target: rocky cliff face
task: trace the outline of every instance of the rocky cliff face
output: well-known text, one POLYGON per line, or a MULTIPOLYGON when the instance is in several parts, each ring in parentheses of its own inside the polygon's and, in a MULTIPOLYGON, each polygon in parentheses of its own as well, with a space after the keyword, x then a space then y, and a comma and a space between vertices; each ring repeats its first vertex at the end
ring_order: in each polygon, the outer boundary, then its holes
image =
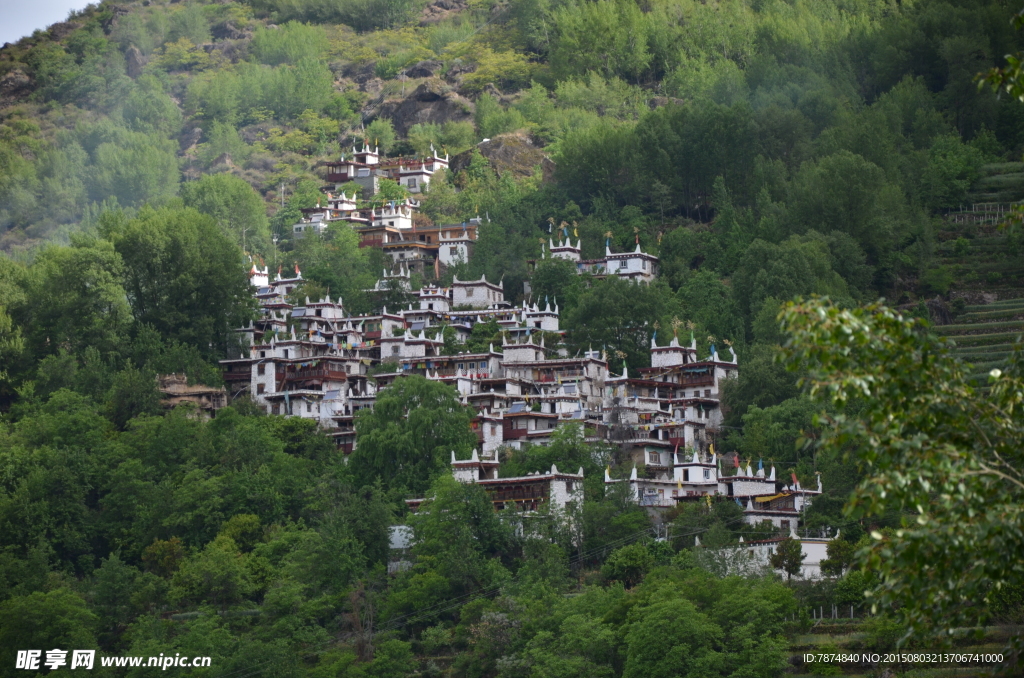
POLYGON ((440 22, 453 16, 469 8, 469 4, 464 0, 436 0, 423 9, 419 22, 420 26, 428 26, 440 22))
MULTIPOLYGON (((555 164, 546 157, 541 149, 534 145, 529 136, 523 132, 513 132, 500 135, 482 142, 475 147, 488 160, 492 167, 499 175, 510 171, 518 178, 531 176, 536 166, 541 165, 546 179, 555 164)), ((469 166, 472 156, 473 148, 451 158, 450 168, 454 173, 469 166)))
POLYGON ((454 91, 442 81, 436 78, 431 78, 424 82, 403 100, 383 102, 376 116, 391 119, 396 132, 404 136, 413 125, 420 123, 436 123, 472 121, 475 108, 472 102, 454 91))

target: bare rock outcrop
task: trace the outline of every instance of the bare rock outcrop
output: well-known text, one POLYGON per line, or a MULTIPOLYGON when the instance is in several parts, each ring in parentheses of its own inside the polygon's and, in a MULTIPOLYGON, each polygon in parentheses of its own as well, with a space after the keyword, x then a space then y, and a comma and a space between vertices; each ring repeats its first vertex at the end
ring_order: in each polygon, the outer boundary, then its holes
POLYGON ((476 70, 476 65, 471 63, 466 62, 460 58, 456 58, 450 63, 445 76, 446 81, 456 86, 460 85, 463 79, 463 76, 476 70))
MULTIPOLYGON (((923 301, 929 315, 930 321, 935 325, 945 325, 953 323, 953 315, 949 306, 941 297, 937 296, 932 299, 928 299, 923 301)), ((917 309, 922 302, 915 302, 896 306, 897 310, 909 312, 917 309)))
POLYGON ((475 108, 473 103, 455 92, 443 82, 435 77, 424 82, 402 101, 384 101, 376 116, 390 119, 396 131, 403 137, 414 124, 472 121, 475 108))
MULTIPOLYGON (((533 142, 528 134, 520 131, 502 134, 482 142, 475 147, 489 162, 492 168, 500 175, 510 172, 518 178, 531 176, 539 164, 549 174, 553 169, 553 164, 533 142)), ((469 166, 472 158, 473 148, 453 157, 450 163, 451 170, 456 173, 469 166)))
POLYGON ((48 30, 50 37, 54 40, 61 40, 69 35, 75 30, 81 27, 82 23, 72 22, 60 22, 51 25, 48 30))
POLYGON ((120 17, 127 15, 130 11, 128 7, 120 5, 110 5, 107 8, 110 13, 107 19, 103 21, 102 26, 104 33, 109 35, 118 24, 120 17))
POLYGON ((376 67, 375 62, 351 62, 343 65, 340 75, 344 77, 351 78, 356 84, 361 84, 372 78, 376 77, 376 67))
POLYGON ((19 95, 30 89, 33 83, 32 79, 22 69, 16 68, 0 77, 0 96, 6 97, 19 95))
POLYGON ((146 60, 143 54, 135 45, 131 45, 125 53, 126 69, 127 75, 134 79, 142 74, 146 60))
POLYGON ((668 105, 682 105, 686 103, 685 100, 672 97, 657 96, 652 98, 648 101, 648 105, 651 110, 668 105))
POLYGON ((360 83, 358 89, 374 97, 378 96, 383 92, 385 85, 384 81, 381 79, 376 77, 372 77, 360 83))
POLYGON ((941 297, 938 296, 925 302, 933 323, 937 325, 953 324, 953 317, 949 306, 941 297))
POLYGON ((405 69, 404 74, 410 78, 426 78, 435 76, 440 72, 442 65, 441 61, 431 60, 423 60, 405 69))
POLYGON ((240 29, 235 23, 230 20, 226 20, 211 27, 210 32, 213 38, 220 40, 242 40, 250 38, 254 35, 250 29, 240 29))
POLYGON ((190 130, 183 132, 179 138, 179 146, 182 152, 187 151, 197 145, 202 137, 203 131, 200 127, 194 125, 190 130))
POLYGON ((436 0, 422 10, 419 22, 420 26, 428 26, 442 21, 462 11, 466 10, 469 6, 467 0, 436 0))

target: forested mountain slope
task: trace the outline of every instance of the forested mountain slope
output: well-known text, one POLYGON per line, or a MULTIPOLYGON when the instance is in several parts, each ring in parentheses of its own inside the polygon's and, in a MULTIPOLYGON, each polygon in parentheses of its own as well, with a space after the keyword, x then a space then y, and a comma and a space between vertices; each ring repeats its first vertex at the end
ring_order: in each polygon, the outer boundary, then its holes
MULTIPOLYGON (((209 421, 161 408, 155 375, 184 372, 191 383, 222 384, 217 362, 231 350, 232 330, 253 317, 247 255, 275 269, 299 264, 306 282, 295 298, 343 297, 350 313, 375 312, 382 299, 369 293, 386 262, 347 228, 293 241, 291 225, 323 199, 327 163, 368 143, 391 156, 448 152, 453 164, 423 196, 422 225, 483 219, 473 257, 441 275, 503 280, 508 300, 556 298, 570 354, 599 346, 630 369, 648 365, 651 335, 693 334, 703 356, 716 341, 734 346, 741 370, 723 398, 728 411, 719 451, 770 462, 805 479, 820 471, 827 491, 805 516, 808 529, 841 529, 849 548, 868 532, 899 524, 897 511, 872 523, 845 518, 841 508, 864 471, 834 448, 817 452, 822 410, 778 360, 780 305, 798 295, 826 295, 845 308, 878 299, 941 325, 979 375, 1005 362, 1024 317, 1020 236, 990 217, 1023 196, 1024 103, 977 88, 975 76, 1024 46, 1009 20, 1018 8, 998 1, 767 0, 280 0, 164 2, 100 3, 0 50, 0 585, 0 676, 14 675, 14 649, 75 646, 112 653, 212 655, 211 675, 402 676, 673 676, 672 653, 694 658, 706 675, 772 676, 784 670, 788 640, 815 606, 854 605, 864 615, 865 576, 850 572, 821 587, 791 587, 770 578, 730 578, 695 545, 721 546, 754 536, 731 501, 669 515, 673 540, 654 543, 649 515, 600 481, 613 457, 570 428, 552 445, 503 460, 508 473, 584 466, 587 480, 579 534, 552 527, 547 540, 531 540, 495 515, 484 492, 436 473, 431 510, 407 516, 408 487, 388 477, 360 477, 309 422, 264 415, 242 398, 209 421), (660 278, 649 287, 589 279, 564 262, 541 258, 542 246, 561 231, 581 240, 585 259, 641 245, 660 258, 660 278), (410 571, 388 577, 388 526, 400 521, 417 530, 410 571)), ((997 620, 1020 620, 1018 588, 985 606, 997 620)), ((457 399, 443 388, 394 404, 399 409, 429 401, 458 411, 457 399)), ((868 630, 878 646, 901 631, 883 618, 868 630)), ((442 440, 443 454, 466 444, 464 427, 442 440)), ((387 186, 379 200, 403 198, 398 186, 387 186)))

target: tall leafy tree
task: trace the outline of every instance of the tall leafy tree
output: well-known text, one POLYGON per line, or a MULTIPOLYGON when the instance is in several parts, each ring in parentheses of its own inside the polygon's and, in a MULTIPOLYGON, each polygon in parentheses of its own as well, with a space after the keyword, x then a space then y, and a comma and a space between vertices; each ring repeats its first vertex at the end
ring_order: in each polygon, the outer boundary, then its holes
POLYGON ((821 232, 836 230, 852 236, 869 254, 873 261, 879 261, 883 254, 906 230, 908 211, 903 193, 898 186, 889 182, 882 168, 860 156, 845 150, 803 166, 794 178, 789 214, 791 228, 799 234, 811 229, 821 232))
POLYGON ((72 353, 79 353, 90 347, 104 353, 115 350, 122 340, 130 322, 130 312, 122 282, 125 268, 122 257, 109 242, 80 236, 73 238, 70 247, 48 246, 40 252, 25 279, 25 302, 18 313, 18 320, 26 329, 29 349, 37 358, 56 353, 62 348, 72 353))
POLYGON ((379 395, 373 408, 360 411, 356 423, 358 445, 351 457, 350 466, 359 484, 371 484, 378 479, 389 489, 395 489, 421 496, 437 475, 446 473, 453 451, 459 459, 467 458, 477 441, 470 427, 471 411, 460 403, 456 392, 450 387, 415 375, 398 380, 379 395))
POLYGON ((217 222, 243 250, 266 254, 270 248, 269 222, 263 200, 245 180, 230 174, 203 175, 199 181, 183 184, 181 195, 186 205, 214 218, 217 222))
POLYGON ((624 359, 632 367, 643 367, 649 364, 648 352, 652 335, 656 332, 656 325, 669 328, 672 318, 680 314, 679 304, 661 281, 650 285, 631 283, 611 276, 598 283, 580 297, 578 304, 568 315, 566 323, 571 329, 567 337, 574 349, 583 350, 590 348, 607 350, 614 369, 618 372, 624 359))
POLYGON ((648 70, 653 56, 648 47, 649 19, 635 3, 619 0, 600 0, 599 2, 575 5, 565 5, 553 13, 558 37, 551 53, 552 66, 560 76, 581 75, 595 71, 607 76, 619 76, 636 81, 648 70))
POLYGON ((635 615, 636 620, 629 626, 626 641, 627 648, 624 678, 666 678, 677 676, 720 675, 724 657, 717 651, 722 639, 722 629, 690 601, 682 598, 654 602, 635 615))
POLYGON ((17 364, 17 357, 21 355, 25 348, 24 336, 21 328, 11 315, 14 308, 25 302, 25 292, 23 282, 25 268, 5 258, 0 258, 0 366, 0 400, 6 399, 10 394, 9 373, 10 369, 17 364))
POLYGON ((217 225, 213 218, 190 209, 144 207, 134 219, 119 212, 106 213, 101 220, 100 231, 113 246, 124 262, 124 285, 133 316, 138 322, 151 325, 165 337, 195 346, 202 352, 213 355, 224 352, 228 344, 230 331, 244 322, 250 313, 251 291, 246 278, 241 250, 217 225))
POLYGON ((550 302, 553 307, 557 303, 562 314, 574 307, 585 288, 585 282, 582 276, 578 275, 575 267, 572 263, 562 259, 551 258, 540 261, 534 271, 530 281, 532 301, 544 307, 545 303, 550 302))
POLYGON ((787 537, 778 543, 775 551, 770 558, 770 563, 774 568, 783 570, 787 576, 787 580, 800 573, 805 556, 800 541, 787 537))
MULTIPOLYGON (((98 620, 95 614, 89 610, 83 597, 67 588, 62 587, 48 592, 37 591, 29 595, 12 598, 0 604, 0 656, 3 660, 0 676, 15 676, 22 672, 14 668, 17 651, 28 649, 76 648, 91 649, 95 647, 95 631, 98 620)), ((40 659, 39 669, 43 669, 44 654, 40 659)))
POLYGON ((889 534, 873 530, 871 544, 858 552, 858 564, 878 577, 868 596, 873 608, 892 609, 916 633, 951 633, 953 628, 973 626, 986 618, 998 593, 1024 583, 1024 565, 1016 555, 1024 549, 1024 488, 1020 406, 1024 385, 1024 361, 1018 351, 1006 371, 992 370, 989 392, 983 396, 965 381, 962 365, 953 355, 947 342, 926 330, 918 320, 905 318, 880 304, 848 311, 820 299, 787 307, 784 320, 793 336, 787 347, 790 357, 808 370, 810 393, 838 409, 823 445, 837 452, 848 451, 867 473, 846 506, 847 516, 871 519, 893 510, 902 512, 901 526, 889 534))

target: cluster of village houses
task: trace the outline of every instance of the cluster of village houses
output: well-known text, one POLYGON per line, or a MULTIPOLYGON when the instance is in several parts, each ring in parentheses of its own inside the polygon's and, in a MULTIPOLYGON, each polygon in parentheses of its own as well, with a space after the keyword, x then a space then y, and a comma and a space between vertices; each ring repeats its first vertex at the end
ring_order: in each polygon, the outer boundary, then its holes
MULTIPOLYGON (((713 446, 722 418, 720 403, 723 382, 738 375, 737 355, 722 356, 713 345, 707 355, 698 355, 696 342, 650 340, 650 366, 631 376, 625 365, 616 374, 603 351, 590 350, 571 356, 561 344, 558 300, 507 302, 501 281, 454 279, 449 287, 430 285, 411 290, 411 272, 468 261, 481 221, 416 229, 413 217, 419 204, 412 200, 380 210, 357 210, 355 198, 327 192, 326 207, 309 210, 294 232, 301 237, 322 233, 333 220, 347 221, 361 237, 360 246, 382 248, 395 265, 374 288, 406 291, 407 308, 385 308, 376 315, 349 315, 341 299, 323 298, 295 303, 294 294, 304 283, 299 267, 284 274, 253 263, 249 275, 260 310, 260 319, 239 330, 246 353, 222 363, 231 398, 245 392, 269 413, 317 420, 346 455, 358 446, 354 423, 357 411, 373 407, 377 394, 402 377, 417 375, 452 386, 464 403, 476 411, 472 424, 480 446, 469 459, 451 459, 454 477, 483 485, 498 509, 536 510, 543 503, 556 510, 582 500, 582 473, 550 472, 514 478, 498 477, 500 449, 549 444, 558 426, 569 421, 582 423, 591 442, 605 441, 617 446, 632 467, 628 477, 614 478, 606 471, 605 484, 628 483, 630 497, 653 512, 716 496, 729 498, 741 506, 748 524, 770 523, 779 530, 795 535, 804 510, 821 491, 821 484, 806 489, 794 478, 777 477, 776 471, 718 455, 713 446), (442 329, 454 329, 456 344, 466 345, 475 324, 494 322, 500 328, 502 341, 484 351, 447 351, 442 329)), ((372 194, 380 177, 395 178, 413 194, 427 188, 432 173, 447 166, 447 157, 383 162, 375 151, 365 150, 331 166, 330 181, 358 183, 372 194)), ((614 253, 607 247, 602 261, 581 260, 581 242, 551 239, 544 255, 576 263, 579 272, 597 276, 616 275, 642 285, 657 276, 658 259, 637 247, 631 252, 614 253)), ((827 539, 804 538, 805 574, 814 576, 827 539)), ((766 558, 777 539, 749 545, 766 558)))

